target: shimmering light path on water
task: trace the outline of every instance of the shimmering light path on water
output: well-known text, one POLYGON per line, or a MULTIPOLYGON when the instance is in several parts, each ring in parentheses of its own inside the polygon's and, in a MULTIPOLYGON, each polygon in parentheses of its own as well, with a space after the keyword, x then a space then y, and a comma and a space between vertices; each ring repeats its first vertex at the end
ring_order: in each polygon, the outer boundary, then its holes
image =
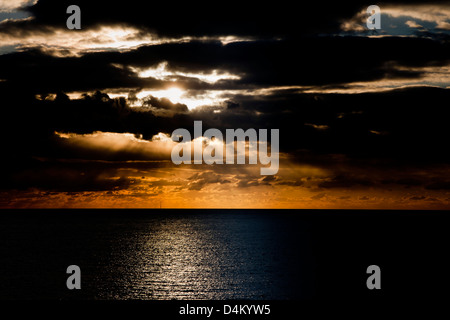
POLYGON ((0 248, 3 257, 8 258, 4 266, 2 296, 6 296, 6 288, 9 288, 8 297, 52 298, 125 299, 290 299, 310 296, 312 291, 313 273, 313 259, 309 242, 308 225, 282 214, 252 211, 187 211, 176 213, 163 211, 156 214, 140 211, 140 213, 76 213, 28 214, 22 217, 6 220, 1 226, 3 244, 9 244, 0 248), (72 264, 79 265, 82 271, 82 289, 76 292, 67 290, 65 286, 66 275, 65 268, 72 264))

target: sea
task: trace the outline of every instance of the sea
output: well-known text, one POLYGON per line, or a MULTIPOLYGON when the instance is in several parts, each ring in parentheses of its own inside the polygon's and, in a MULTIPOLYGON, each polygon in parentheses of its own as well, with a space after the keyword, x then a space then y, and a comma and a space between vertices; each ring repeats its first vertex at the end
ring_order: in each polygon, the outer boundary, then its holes
POLYGON ((259 210, 193 209, 187 210, 153 209, 121 210, 99 209, 67 210, 0 210, 0 300, 15 300, 308 300, 327 297, 337 298, 386 295, 390 297, 438 294, 448 285, 449 212, 436 211, 324 210, 259 210), (368 268, 373 264, 381 269, 381 290, 369 290, 367 286, 368 268), (68 289, 68 267, 74 265, 80 268, 81 289, 68 289))

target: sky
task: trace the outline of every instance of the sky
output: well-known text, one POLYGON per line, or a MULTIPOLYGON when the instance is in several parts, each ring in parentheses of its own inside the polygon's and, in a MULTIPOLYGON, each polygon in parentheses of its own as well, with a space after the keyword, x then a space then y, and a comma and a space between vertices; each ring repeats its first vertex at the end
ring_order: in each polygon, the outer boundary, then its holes
MULTIPOLYGON (((0 208, 301 208, 310 209, 450 209, 450 155, 448 151, 450 84, 450 1, 396 1, 375 3, 381 8, 381 29, 369 31, 366 25, 368 1, 331 2, 313 1, 297 5, 284 0, 268 5, 253 1, 148 2, 131 0, 120 3, 108 1, 3 0, 0 5, 0 74, 1 124, 0 208), (260 175, 261 164, 173 164, 170 153, 179 142, 171 140, 172 131, 180 127, 193 132, 194 121, 202 121, 203 129, 279 129, 279 171, 274 175, 260 175), (68 5, 78 5, 81 10, 81 30, 69 30, 66 25, 68 5)), ((200 137, 203 148, 216 142, 200 137)))

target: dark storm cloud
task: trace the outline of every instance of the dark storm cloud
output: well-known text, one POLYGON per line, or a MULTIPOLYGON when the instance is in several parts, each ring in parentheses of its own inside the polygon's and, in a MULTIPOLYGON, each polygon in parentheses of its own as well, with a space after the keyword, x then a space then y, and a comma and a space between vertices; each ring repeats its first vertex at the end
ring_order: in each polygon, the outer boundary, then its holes
POLYGON ((125 98, 110 99, 106 94, 98 92, 92 95, 85 95, 82 99, 70 100, 64 93, 59 93, 54 100, 40 100, 30 95, 25 95, 20 92, 10 93, 4 96, 3 105, 3 116, 9 121, 8 125, 1 128, 2 138, 7 146, 11 148, 16 153, 31 154, 44 156, 48 153, 52 154, 54 147, 61 142, 55 139, 54 132, 71 132, 81 134, 88 134, 97 131, 123 133, 127 132, 141 135, 145 139, 151 140, 152 136, 160 132, 171 132, 175 129, 191 121, 183 115, 177 115, 167 118, 159 118, 146 108, 130 108, 125 98), (22 144, 33 141, 28 148, 23 148, 22 144))
POLYGON ((412 196, 414 197, 410 197, 409 200, 418 201, 426 199, 426 197, 424 196, 412 196))
MULTIPOLYGON (((120 54, 109 53, 110 59, 119 61, 123 63, 141 67, 164 60, 172 70, 188 72, 202 72, 220 69, 242 76, 241 80, 231 82, 235 88, 269 86, 341 84, 356 81, 365 81, 386 78, 418 77, 421 73, 396 70, 396 63, 410 65, 422 65, 431 61, 439 61, 444 64, 443 57, 448 58, 449 45, 420 39, 376 39, 354 38, 320 37, 322 38, 304 38, 300 40, 246 42, 231 43, 225 46, 218 42, 193 42, 182 44, 168 44, 157 46, 143 47, 132 52, 120 54), (437 50, 432 50, 424 55, 417 53, 415 49, 421 46, 435 46, 437 50), (389 61, 390 65, 385 63, 389 61)), ((230 88, 229 82, 224 82, 219 88, 230 88)))
MULTIPOLYGON (((285 86, 292 85, 315 86, 334 84, 344 84, 356 81, 367 81, 388 78, 418 78, 422 73, 405 69, 399 70, 399 66, 408 67, 430 65, 447 65, 450 51, 450 42, 439 42, 428 39, 396 38, 371 39, 355 37, 342 38, 338 37, 307 37, 299 40, 241 42, 232 43, 225 45, 216 41, 194 41, 187 43, 142 47, 134 51, 123 53, 100 53, 98 60, 142 68, 156 65, 162 61, 167 61, 169 70, 175 71, 200 73, 219 69, 241 76, 241 80, 233 81, 223 81, 214 86, 186 81, 185 87, 196 89, 210 89, 257 88, 263 86, 285 86), (427 52, 417 50, 423 47, 428 47, 427 52)), ((93 59, 98 54, 91 54, 93 59)))
POLYGON ((279 185, 290 186, 297 187, 301 186, 305 183, 303 181, 297 180, 281 180, 276 183, 276 185, 279 185))
POLYGON ((384 184, 396 184, 406 187, 404 188, 409 188, 423 185, 425 183, 420 178, 408 177, 404 178, 398 179, 390 179, 382 180, 381 183, 384 184))
POLYGON ((97 1, 64 1, 40 0, 37 4, 27 9, 34 15, 35 19, 30 25, 49 25, 64 28, 67 18, 66 9, 69 5, 78 4, 82 11, 82 24, 85 29, 98 25, 125 24, 132 25, 154 31, 160 35, 175 37, 185 36, 228 35, 275 36, 290 34, 294 35, 315 32, 326 32, 337 28, 341 18, 350 18, 361 5, 362 1, 347 1, 344 5, 340 3, 330 3, 326 4, 315 2, 296 4, 284 0, 271 5, 263 5, 257 1, 216 1, 213 6, 210 1, 180 2, 146 2, 134 0, 118 3, 103 0, 97 1))
MULTIPOLYGON (((126 89, 134 93, 143 88, 161 89, 173 82, 149 78, 140 78, 133 68, 156 67, 161 61, 167 61, 168 70, 187 73, 207 73, 217 69, 240 76, 241 80, 222 80, 212 84, 187 76, 173 77, 183 88, 195 90, 231 90, 271 88, 279 86, 300 86, 322 88, 346 88, 349 83, 387 79, 421 79, 420 67, 449 65, 450 39, 396 38, 371 39, 359 37, 316 36, 320 32, 337 31, 343 18, 349 18, 366 5, 350 2, 325 5, 319 2, 298 7, 291 2, 245 7, 239 2, 191 3, 148 3, 148 9, 141 2, 130 1, 119 6, 105 1, 41 1, 29 9, 35 16, 34 20, 3 23, 0 32, 23 36, 36 32, 51 34, 58 28, 65 28, 67 5, 78 4, 82 9, 82 24, 84 29, 107 25, 131 25, 169 37, 227 35, 251 36, 255 41, 223 44, 219 41, 198 41, 147 46, 124 52, 105 52, 87 53, 78 57, 58 57, 46 54, 45 50, 29 49, 0 56, 0 94, 3 125, 0 129, 4 157, 1 161, 2 187, 22 189, 28 187, 65 190, 99 190, 127 188, 132 182, 110 168, 106 171, 90 169, 80 176, 81 168, 36 162, 35 158, 106 160, 110 161, 149 160, 137 152, 108 152, 71 146, 57 137, 54 132, 88 134, 97 131, 135 134, 149 140, 158 132, 170 133, 178 127, 192 130, 193 120, 203 120, 203 128, 280 128, 281 149, 292 161, 330 169, 331 176, 318 184, 320 189, 357 188, 384 185, 421 187, 431 190, 449 190, 448 179, 428 181, 403 167, 421 166, 425 169, 450 162, 445 142, 450 135, 448 123, 450 112, 446 105, 450 98, 450 89, 414 88, 362 94, 304 94, 295 89, 281 89, 266 95, 230 94, 225 106, 209 106, 188 111, 186 105, 150 97, 143 103, 151 108, 131 108, 125 98, 111 99, 101 91, 126 89), (101 90, 78 100, 70 100, 63 92, 83 91, 91 92, 101 90), (39 93, 43 99, 49 93, 58 93, 56 100, 39 100, 34 96, 39 93), (378 176, 354 171, 355 167, 373 169, 378 176), (387 173, 397 172, 392 169, 405 170, 405 174, 386 178, 387 173)), ((237 186, 243 188, 262 185, 301 186, 303 182, 296 180, 269 180, 247 175, 239 177, 237 186)), ((200 190, 208 184, 224 184, 230 181, 213 172, 205 172, 189 178, 190 190, 200 190)))
POLYGON ((136 185, 141 182, 136 179, 131 179, 125 176, 121 176, 117 177, 117 168, 111 168, 100 163, 77 163, 79 164, 48 161, 43 161, 32 159, 23 159, 18 163, 11 164, 5 168, 4 162, 2 167, 0 189, 12 189, 18 190, 34 188, 42 190, 72 192, 91 191, 118 190, 127 189, 132 185, 136 185), (16 167, 19 163, 23 167, 16 167))
MULTIPOLYGON (((318 179, 318 183, 314 186, 313 190, 329 190, 333 189, 348 190, 405 190, 407 189, 411 191, 418 190, 449 190, 449 186, 448 182, 441 179, 441 175, 446 176, 446 166, 442 165, 434 167, 408 163, 404 162, 400 164, 390 161, 380 165, 374 166, 373 160, 368 160, 348 158, 340 162, 329 160, 327 164, 316 162, 317 166, 329 171, 328 177, 318 179), (391 177, 391 179, 386 179, 386 177, 391 177), (430 180, 435 182, 430 184, 430 180), (427 171, 426 175, 422 174, 427 171)), ((317 160, 320 157, 316 156, 317 160)))
MULTIPOLYGON (((180 2, 145 2, 137 0, 130 0, 125 3, 114 3, 104 0, 91 1, 85 0, 70 1, 66 0, 41 0, 35 5, 28 9, 36 18, 36 23, 64 27, 67 16, 64 12, 68 6, 74 4, 78 5, 82 8, 83 26, 90 27, 102 24, 127 24, 154 31, 160 35, 176 37, 187 35, 193 36, 216 35, 246 35, 262 37, 267 36, 295 36, 303 34, 312 34, 332 32, 337 30, 343 20, 351 18, 355 13, 364 9, 369 5, 366 1, 356 0, 341 2, 332 2, 314 1, 295 3, 286 0, 278 1, 270 5, 264 5, 259 1, 252 0, 244 2, 235 0, 223 1, 216 1, 213 6, 210 1, 180 2)), ((392 4, 398 5, 407 4, 441 4, 447 1, 423 1, 410 0, 406 1, 391 1, 376 3, 381 6, 392 4)))
MULTIPOLYGON (((281 151, 299 156, 304 162, 308 160, 303 151, 308 151, 313 154, 342 154, 355 159, 384 159, 412 163, 448 163, 450 159, 443 145, 443 138, 450 136, 448 122, 450 110, 443 107, 446 101, 450 101, 450 90, 431 88, 411 88, 379 93, 353 94, 297 94, 268 96, 262 100, 257 97, 240 101, 236 100, 239 106, 216 113, 208 108, 190 112, 161 117, 146 108, 130 108, 124 98, 112 99, 101 93, 75 100, 70 100, 62 94, 58 95, 54 101, 38 100, 31 96, 26 96, 20 92, 5 94, 3 98, 3 113, 8 122, 2 129, 5 148, 10 147, 17 152, 26 152, 31 154, 44 156, 47 152, 52 153, 54 148, 53 133, 58 132, 91 133, 96 131, 111 132, 127 132, 142 135, 145 140, 160 132, 170 133, 177 128, 186 128, 192 132, 193 120, 202 120, 204 130, 211 127, 223 130, 227 128, 282 128, 280 140, 281 151), (36 141, 26 150, 16 150, 17 141, 30 141, 36 141), (326 125, 328 130, 318 130, 308 124, 326 125), (377 135, 373 132, 385 132, 377 135)), ((312 156, 311 163, 317 160, 312 156)))
POLYGON ((143 107, 149 107, 155 115, 168 116, 172 116, 176 114, 184 113, 188 113, 188 109, 185 104, 177 103, 172 103, 169 99, 165 98, 158 98, 151 96, 144 98, 143 103, 143 107))
MULTIPOLYGON (((317 189, 331 189, 354 190, 377 188, 381 189, 384 188, 390 189, 409 188, 431 189, 426 185, 430 179, 431 173, 426 177, 417 175, 417 168, 409 166, 396 166, 392 162, 387 170, 377 167, 372 167, 370 173, 369 171, 361 170, 355 173, 355 162, 350 159, 344 165, 338 166, 335 164, 330 164, 326 167, 336 175, 332 175, 324 181, 317 183, 317 189), (404 178, 387 180, 384 178, 389 175, 404 178), (401 167, 403 171, 399 171, 401 167)), ((366 168, 370 168, 370 166, 366 164, 366 168)), ((437 191, 442 189, 433 189, 437 191)))
POLYGON ((444 107, 446 101, 450 101, 450 91, 445 89, 429 88, 411 88, 377 93, 353 94, 305 94, 269 96, 262 100, 257 99, 241 101, 237 100, 239 108, 219 116, 214 124, 218 126, 220 122, 239 123, 239 119, 247 112, 246 126, 261 128, 282 128, 281 146, 282 150, 293 152, 302 149, 327 154, 344 154, 355 157, 399 159, 410 162, 449 161, 448 154, 443 146, 443 138, 450 136, 448 122, 450 110, 444 107), (310 126, 312 124, 329 126, 327 130, 318 130, 310 126), (373 132, 382 132, 385 134, 377 134, 373 132))
POLYGON ((326 189, 335 188, 344 188, 359 187, 363 186, 365 187, 370 186, 373 184, 370 180, 357 177, 354 177, 350 175, 338 175, 327 181, 322 182, 318 184, 319 189, 320 188, 326 189))
POLYGON ((448 181, 438 180, 426 186, 426 189, 431 190, 450 190, 450 181, 448 181))
POLYGON ((0 63, 2 66, 0 73, 0 78, 7 80, 3 85, 9 90, 13 88, 31 93, 54 93, 60 91, 89 91, 106 88, 132 88, 144 86, 158 87, 162 86, 162 82, 150 79, 139 79, 134 73, 127 69, 114 66, 107 61, 101 61, 101 57, 97 56, 87 56, 79 58, 58 58, 47 55, 40 51, 36 50, 30 50, 30 51, 8 54, 0 56, 0 63))
POLYGON ((407 70, 412 67, 435 66, 447 65, 450 51, 450 42, 439 42, 428 39, 390 38, 377 39, 355 38, 321 37, 323 38, 306 38, 301 41, 268 41, 232 43, 227 45, 212 41, 206 42, 200 41, 178 44, 167 44, 143 47, 133 51, 124 53, 112 52, 92 53, 79 57, 69 57, 65 58, 50 56, 39 50, 12 53, 0 56, 0 79, 6 80, 0 84, 9 88, 16 87, 35 93, 42 93, 101 90, 108 88, 162 88, 175 82, 140 77, 129 67, 140 68, 154 66, 163 61, 167 61, 169 71, 197 73, 207 73, 213 70, 221 70, 240 76, 241 80, 221 80, 214 84, 207 83, 191 77, 175 77, 184 88, 197 90, 216 89, 253 89, 275 86, 307 86, 324 87, 328 86, 343 87, 352 82, 386 79, 418 79, 423 74, 418 70, 407 70), (425 52, 416 50, 423 47, 430 48, 425 52))

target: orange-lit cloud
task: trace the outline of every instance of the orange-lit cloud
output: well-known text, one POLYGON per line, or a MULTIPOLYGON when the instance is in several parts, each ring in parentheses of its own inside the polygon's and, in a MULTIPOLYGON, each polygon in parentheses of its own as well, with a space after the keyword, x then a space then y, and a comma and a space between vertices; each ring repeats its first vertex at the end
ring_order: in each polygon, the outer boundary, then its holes
MULTIPOLYGON (((119 168, 109 174, 105 172, 102 179, 116 184, 127 177, 127 185, 109 190, 88 191, 60 191, 28 190, 12 193, 4 192, 0 193, 0 206, 5 208, 9 207, 104 208, 181 208, 260 208, 371 209, 442 209, 450 207, 450 196, 448 190, 431 187, 427 189, 409 188, 413 183, 410 172, 404 174, 411 182, 400 180, 396 183, 385 180, 390 176, 400 176, 394 172, 387 172, 382 177, 377 169, 369 177, 365 171, 351 173, 354 177, 340 178, 330 169, 312 165, 299 164, 286 157, 282 157, 279 173, 275 176, 261 176, 256 166, 244 165, 185 165, 175 166, 170 161, 156 167, 150 162, 121 164, 119 168)), ((435 172, 416 172, 415 176, 419 179, 424 173, 428 182, 433 174, 437 178, 443 168, 437 168, 435 172)), ((87 141, 98 138, 100 143, 112 137, 97 135, 87 136, 87 141)), ((125 135, 121 139, 136 139, 125 135)), ((71 137, 81 142, 82 137, 71 137)))
POLYGON ((167 134, 161 133, 155 135, 151 141, 144 140, 132 134, 126 133, 98 132, 87 134, 61 133, 56 132, 56 136, 63 140, 64 144, 71 148, 84 149, 88 152, 93 151, 99 154, 108 155, 113 155, 119 153, 124 154, 131 159, 149 160, 160 159, 169 159, 172 148, 175 144, 167 134))

